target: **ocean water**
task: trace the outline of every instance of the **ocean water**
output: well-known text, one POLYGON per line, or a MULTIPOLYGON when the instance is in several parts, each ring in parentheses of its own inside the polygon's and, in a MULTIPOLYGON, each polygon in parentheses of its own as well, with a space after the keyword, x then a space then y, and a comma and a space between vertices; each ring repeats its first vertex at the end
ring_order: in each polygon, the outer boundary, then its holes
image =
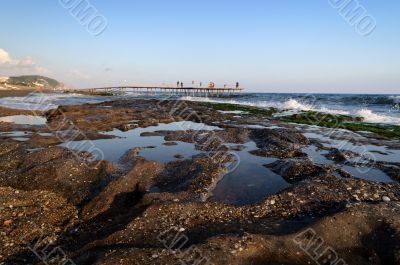
POLYGON ((372 95, 350 94, 296 94, 274 93, 244 93, 231 98, 204 98, 182 97, 182 99, 188 100, 239 104, 266 108, 273 107, 282 110, 286 110, 295 113, 301 111, 305 111, 314 110, 327 113, 341 115, 346 115, 363 118, 365 122, 374 123, 378 123, 400 125, 400 95, 372 95))
MULTIPOLYGON (((327 113, 347 115, 364 118, 364 122, 400 125, 400 95, 373 95, 351 94, 302 94, 270 93, 242 93, 228 98, 214 97, 189 97, 177 95, 171 97, 184 100, 208 102, 216 102, 237 104, 253 106, 264 108, 273 107, 293 113, 309 110, 314 110, 327 113)), ((95 103, 112 100, 118 100, 119 97, 108 97, 90 96, 75 94, 65 94, 61 93, 41 94, 32 94, 27 97, 16 97, 0 98, 0 106, 22 109, 39 110, 46 110, 54 108, 60 105, 65 105, 91 103, 95 103)), ((133 98, 164 98, 164 95, 159 93, 154 94, 138 93, 129 92, 120 97, 121 100, 133 98)))

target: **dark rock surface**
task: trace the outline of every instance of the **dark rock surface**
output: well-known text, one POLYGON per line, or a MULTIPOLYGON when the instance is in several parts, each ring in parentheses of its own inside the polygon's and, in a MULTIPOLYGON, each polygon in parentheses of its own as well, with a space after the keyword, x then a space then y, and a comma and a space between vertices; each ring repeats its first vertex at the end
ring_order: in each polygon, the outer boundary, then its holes
POLYGON ((253 129, 250 137, 257 145, 258 149, 251 153, 259 156, 265 156, 283 158, 290 158, 294 157, 305 156, 305 154, 301 152, 300 148, 311 143, 303 134, 298 131, 294 129, 253 129))
POLYGON ((279 160, 273 163, 266 165, 266 167, 270 168, 273 172, 283 177, 287 182, 291 183, 295 183, 308 178, 317 177, 323 176, 328 174, 329 170, 322 166, 314 164, 310 159, 306 158, 296 158, 294 159, 285 159, 279 160))
MULTIPOLYGON (((62 107, 46 113, 49 127, 25 127, 26 131, 33 132, 28 141, 20 142, 6 136, 0 137, 0 264, 40 264, 40 261, 28 247, 42 239, 47 240, 37 244, 38 250, 60 249, 77 264, 136 264, 140 265, 167 264, 263 265, 268 264, 314 264, 313 254, 329 250, 331 254, 316 258, 319 264, 379 265, 386 264, 400 265, 400 185, 397 181, 393 183, 381 183, 351 178, 338 178, 332 175, 333 168, 314 164, 301 150, 312 142, 303 135, 300 127, 279 123, 284 128, 258 129, 239 128, 241 124, 262 122, 265 126, 266 118, 261 115, 236 117, 213 110, 205 104, 173 101, 137 100, 121 101, 62 107), (73 133, 68 128, 77 128, 91 139, 106 137, 100 133, 114 129, 129 130, 132 124, 144 127, 186 119, 213 125, 220 124, 220 130, 195 132, 189 131, 147 133, 142 136, 163 136, 168 141, 180 141, 194 143, 198 149, 210 151, 189 159, 164 163, 149 161, 140 156, 140 148, 130 149, 117 165, 106 161, 92 161, 88 153, 77 153, 55 145, 59 142, 54 137, 35 134, 56 128, 67 135, 73 133), (226 171, 225 164, 230 158, 219 160, 212 156, 217 148, 228 150, 224 143, 232 143, 240 146, 253 140, 258 148, 256 154, 281 159, 267 166, 294 185, 253 205, 235 206, 209 201, 213 189, 226 171), (226 120, 238 127, 228 126, 226 120)), ((380 162, 376 166, 398 180, 399 164, 380 162)), ((66 257, 54 256, 47 264, 63 264, 66 257)), ((342 161, 350 156, 333 151, 333 160, 342 161)), ((13 125, 5 125, 11 131, 13 125)))

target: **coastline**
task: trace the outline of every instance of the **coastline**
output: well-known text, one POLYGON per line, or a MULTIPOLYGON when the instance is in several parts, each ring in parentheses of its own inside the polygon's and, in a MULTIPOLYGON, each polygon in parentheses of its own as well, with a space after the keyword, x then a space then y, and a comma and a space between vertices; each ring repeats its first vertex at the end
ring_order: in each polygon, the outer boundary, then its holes
MULTIPOLYGON (((258 264, 274 261, 278 263, 303 264, 311 260, 306 252, 299 252, 299 244, 308 241, 302 234, 311 231, 322 236, 327 246, 334 245, 338 237, 344 239, 353 252, 337 249, 337 254, 347 260, 358 259, 360 264, 371 264, 371 257, 364 252, 377 253, 381 237, 374 237, 376 233, 386 238, 393 234, 380 226, 382 218, 390 226, 398 230, 396 221, 400 216, 400 189, 398 163, 378 160, 373 163, 367 159, 361 164, 352 158, 361 157, 358 146, 377 146, 373 150, 379 159, 400 148, 399 142, 366 133, 356 134, 346 131, 329 135, 330 146, 324 137, 332 129, 298 124, 273 119, 274 110, 174 100, 127 99, 80 105, 62 106, 46 113, 47 124, 27 125, 0 122, 1 131, 10 133, 0 135, 0 176, 1 180, 0 199, 5 207, 0 208, 5 234, 0 260, 13 265, 34 255, 21 245, 22 238, 54 237, 53 247, 59 246, 78 264, 96 260, 91 264, 114 264, 127 257, 139 264, 153 264, 156 260, 166 265, 179 261, 179 253, 185 253, 185 262, 195 262, 200 256, 215 264, 252 262, 258 264), (352 171, 346 172, 352 165, 371 167, 373 178, 378 171, 390 178, 391 182, 363 179, 352 171), (212 156, 216 154, 238 154, 243 167, 228 173, 225 164, 232 161, 232 156, 212 156), (167 252, 175 235, 188 237, 187 245, 167 252), (105 160, 91 159, 91 154, 96 154, 95 146, 111 157, 105 160), (192 148, 196 155, 173 158, 175 148, 182 152, 192 148), (249 170, 256 167, 253 163, 257 160, 261 176, 253 181, 249 170), (75 152, 73 141, 82 147, 81 140, 94 144, 75 152), (268 191, 276 177, 286 185, 268 191), (334 141, 345 141, 352 149, 338 149, 334 141), (158 154, 172 154, 170 159, 160 163, 158 154), (212 194, 217 188, 222 198, 213 198, 212 194), (387 146, 387 154, 383 154, 382 145, 387 146), (365 236, 371 244, 364 243, 365 236), (16 130, 24 132, 20 137, 16 130), (136 146, 141 141, 144 146, 136 146)), ((383 254, 390 258, 397 243, 387 240, 387 249, 383 254)))

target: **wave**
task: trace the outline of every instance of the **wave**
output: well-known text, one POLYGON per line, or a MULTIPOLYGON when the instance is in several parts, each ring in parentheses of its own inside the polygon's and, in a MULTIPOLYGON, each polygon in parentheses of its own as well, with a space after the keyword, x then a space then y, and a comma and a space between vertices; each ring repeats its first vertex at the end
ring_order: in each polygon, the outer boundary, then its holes
MULTIPOLYGON (((285 112, 288 115, 298 113, 302 111, 316 111, 336 115, 345 115, 364 118, 364 122, 400 125, 400 118, 398 114, 400 109, 391 107, 374 105, 367 106, 364 104, 349 102, 349 98, 356 97, 360 103, 360 98, 373 97, 369 95, 352 96, 338 95, 320 96, 323 98, 315 97, 301 96, 294 94, 263 94, 251 95, 249 94, 244 97, 226 98, 193 97, 189 96, 176 98, 182 100, 203 102, 224 103, 250 106, 262 108, 275 108, 285 112), (390 110, 389 112, 384 110, 390 110)), ((77 94, 47 93, 43 94, 39 93, 34 93, 24 97, 14 97, 0 98, 0 106, 17 109, 36 110, 44 111, 56 108, 60 105, 66 105, 92 103, 105 102, 103 101, 115 100, 115 98, 100 97, 77 94)), ((389 99, 393 102, 400 102, 400 96, 392 95, 394 96, 381 96, 389 99)), ((139 98, 141 96, 134 96, 139 98)), ((377 98, 378 101, 382 99, 377 98)))
POLYGON ((302 102, 298 100, 294 99, 289 99, 285 101, 281 102, 277 101, 248 101, 226 100, 210 98, 186 97, 182 97, 179 99, 190 101, 205 102, 220 103, 224 103, 242 105, 257 107, 264 108, 276 108, 280 110, 309 111, 317 111, 330 114, 339 115, 350 115, 349 111, 335 109, 331 109, 324 107, 319 107, 314 104, 307 101, 302 102))
MULTIPOLYGON (((336 115, 344 115, 357 117, 361 117, 365 122, 372 123, 389 124, 396 125, 400 125, 400 118, 398 117, 382 114, 378 114, 369 109, 365 108, 359 110, 358 111, 356 105, 352 111, 348 110, 329 108, 322 106, 318 106, 314 104, 310 104, 307 100, 302 101, 291 98, 281 102, 277 101, 240 101, 232 99, 228 100, 211 98, 183 97, 182 96, 181 100, 195 101, 206 102, 221 103, 225 103, 243 105, 258 107, 263 108, 269 108, 273 107, 283 111, 290 111, 286 114, 292 114, 301 111, 316 111, 336 115)), ((393 96, 393 100, 400 100, 400 96, 393 96)))
POLYGON ((0 101, 0 106, 5 107, 16 109, 21 109, 35 111, 44 111, 55 108, 58 106, 50 102, 54 99, 53 98, 49 96, 45 96, 41 97, 37 95, 30 94, 30 95, 23 97, 11 97, 1 98, 0 101))
POLYGON ((94 103, 99 102, 107 100, 103 98, 95 99, 90 96, 83 96, 85 95, 70 93, 72 94, 52 93, 32 93, 28 95, 23 97, 10 97, 0 98, 0 106, 10 108, 17 109, 21 109, 35 111, 45 111, 56 108, 60 105, 67 105, 89 103, 94 103))
POLYGON ((367 109, 362 109, 358 111, 357 112, 358 116, 362 117, 364 121, 370 123, 374 123, 389 124, 400 125, 400 118, 396 117, 379 114, 373 113, 371 110, 367 109))
POLYGON ((400 96, 390 96, 390 97, 393 101, 394 104, 400 104, 400 96))
POLYGON ((392 105, 400 103, 400 96, 394 95, 354 95, 350 96, 342 95, 334 95, 333 98, 339 102, 343 102, 346 104, 354 104, 375 105, 392 105))

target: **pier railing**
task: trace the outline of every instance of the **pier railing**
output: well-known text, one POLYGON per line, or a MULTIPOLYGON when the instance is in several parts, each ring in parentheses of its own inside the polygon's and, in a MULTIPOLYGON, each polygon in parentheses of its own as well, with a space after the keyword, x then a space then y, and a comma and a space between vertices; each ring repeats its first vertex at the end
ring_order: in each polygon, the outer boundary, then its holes
POLYGON ((183 87, 161 86, 117 86, 113 87, 87 88, 80 89, 76 89, 73 91, 99 92, 112 92, 116 91, 121 92, 137 92, 153 94, 163 94, 167 96, 179 95, 199 97, 205 97, 212 96, 219 97, 230 96, 239 93, 245 89, 241 88, 233 88, 225 87, 221 88, 217 87, 183 87))

